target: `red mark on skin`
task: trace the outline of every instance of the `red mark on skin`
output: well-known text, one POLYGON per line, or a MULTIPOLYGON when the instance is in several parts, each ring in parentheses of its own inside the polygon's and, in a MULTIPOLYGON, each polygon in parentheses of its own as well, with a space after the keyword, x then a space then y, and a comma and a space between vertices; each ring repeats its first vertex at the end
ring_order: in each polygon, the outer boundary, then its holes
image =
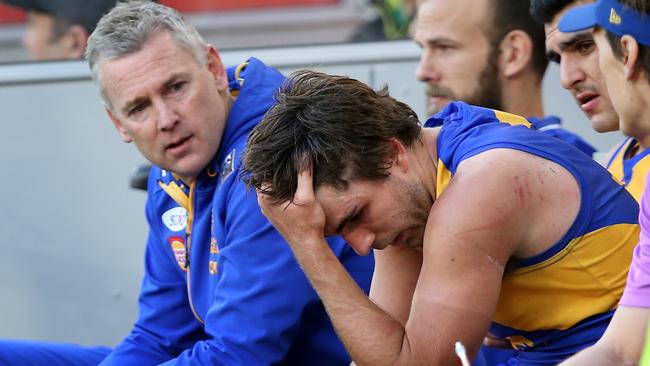
POLYGON ((520 182, 519 176, 515 176, 513 179, 514 185, 515 194, 516 194, 520 207, 523 207, 524 205, 525 194, 524 189, 524 184, 520 182))

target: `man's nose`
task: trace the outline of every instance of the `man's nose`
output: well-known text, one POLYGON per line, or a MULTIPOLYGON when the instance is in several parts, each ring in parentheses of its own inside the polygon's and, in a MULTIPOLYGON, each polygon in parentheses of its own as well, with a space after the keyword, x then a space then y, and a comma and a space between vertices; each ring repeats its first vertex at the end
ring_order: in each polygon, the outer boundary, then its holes
POLYGON ((357 254, 361 255, 365 255, 369 254, 376 237, 374 233, 368 230, 358 228, 348 233, 343 235, 343 237, 350 246, 357 254))

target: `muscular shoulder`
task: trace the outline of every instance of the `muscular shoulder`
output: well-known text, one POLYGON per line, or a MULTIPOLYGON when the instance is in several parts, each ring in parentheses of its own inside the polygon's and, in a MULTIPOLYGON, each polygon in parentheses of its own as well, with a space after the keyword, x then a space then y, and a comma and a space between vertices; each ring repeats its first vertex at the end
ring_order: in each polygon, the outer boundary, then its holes
POLYGON ((501 233, 496 235, 504 241, 512 241, 512 255, 519 257, 526 257, 540 253, 559 240, 571 226, 579 210, 580 204, 580 188, 574 176, 567 170, 556 162, 517 150, 500 148, 485 151, 461 162, 449 186, 438 200, 439 208, 448 212, 463 209, 465 218, 459 216, 459 226, 475 226, 501 233))

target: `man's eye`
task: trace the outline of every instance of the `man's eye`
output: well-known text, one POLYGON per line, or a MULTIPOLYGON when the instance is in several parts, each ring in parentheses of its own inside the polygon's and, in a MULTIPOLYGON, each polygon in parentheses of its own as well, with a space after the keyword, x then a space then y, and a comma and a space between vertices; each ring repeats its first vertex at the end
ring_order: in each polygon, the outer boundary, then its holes
POLYGON ((143 101, 136 104, 134 104, 127 112, 127 116, 132 118, 139 117, 142 113, 146 111, 146 110, 150 104, 151 103, 147 101, 143 101))
POLYGON ((578 49, 581 54, 587 54, 591 53, 594 48, 594 45, 596 45, 592 42, 583 42, 578 45, 578 49))
POLYGON ((133 107, 129 112, 130 115, 139 113, 145 110, 146 106, 144 103, 140 103, 133 107))
POLYGON ((448 45, 437 45, 435 48, 436 51, 441 52, 447 52, 451 50, 454 48, 448 45))
POLYGON ((171 90, 175 92, 182 90, 186 83, 184 82, 177 82, 173 84, 172 83, 171 90))
POLYGON ((362 218, 363 211, 360 211, 355 214, 349 219, 349 222, 353 224, 358 223, 362 218))

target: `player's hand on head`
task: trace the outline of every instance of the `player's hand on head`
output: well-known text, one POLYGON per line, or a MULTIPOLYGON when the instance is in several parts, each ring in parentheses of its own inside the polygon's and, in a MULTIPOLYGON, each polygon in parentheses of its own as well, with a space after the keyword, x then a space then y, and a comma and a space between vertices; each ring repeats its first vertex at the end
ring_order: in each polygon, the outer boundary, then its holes
POLYGON ((281 202, 277 204, 273 204, 267 195, 260 190, 257 191, 258 202, 263 213, 288 242, 292 245, 300 245, 307 244, 313 240, 323 238, 324 234, 325 220, 325 215, 322 207, 316 199, 313 187, 313 180, 311 169, 304 169, 298 174, 297 188, 292 201, 281 202))

